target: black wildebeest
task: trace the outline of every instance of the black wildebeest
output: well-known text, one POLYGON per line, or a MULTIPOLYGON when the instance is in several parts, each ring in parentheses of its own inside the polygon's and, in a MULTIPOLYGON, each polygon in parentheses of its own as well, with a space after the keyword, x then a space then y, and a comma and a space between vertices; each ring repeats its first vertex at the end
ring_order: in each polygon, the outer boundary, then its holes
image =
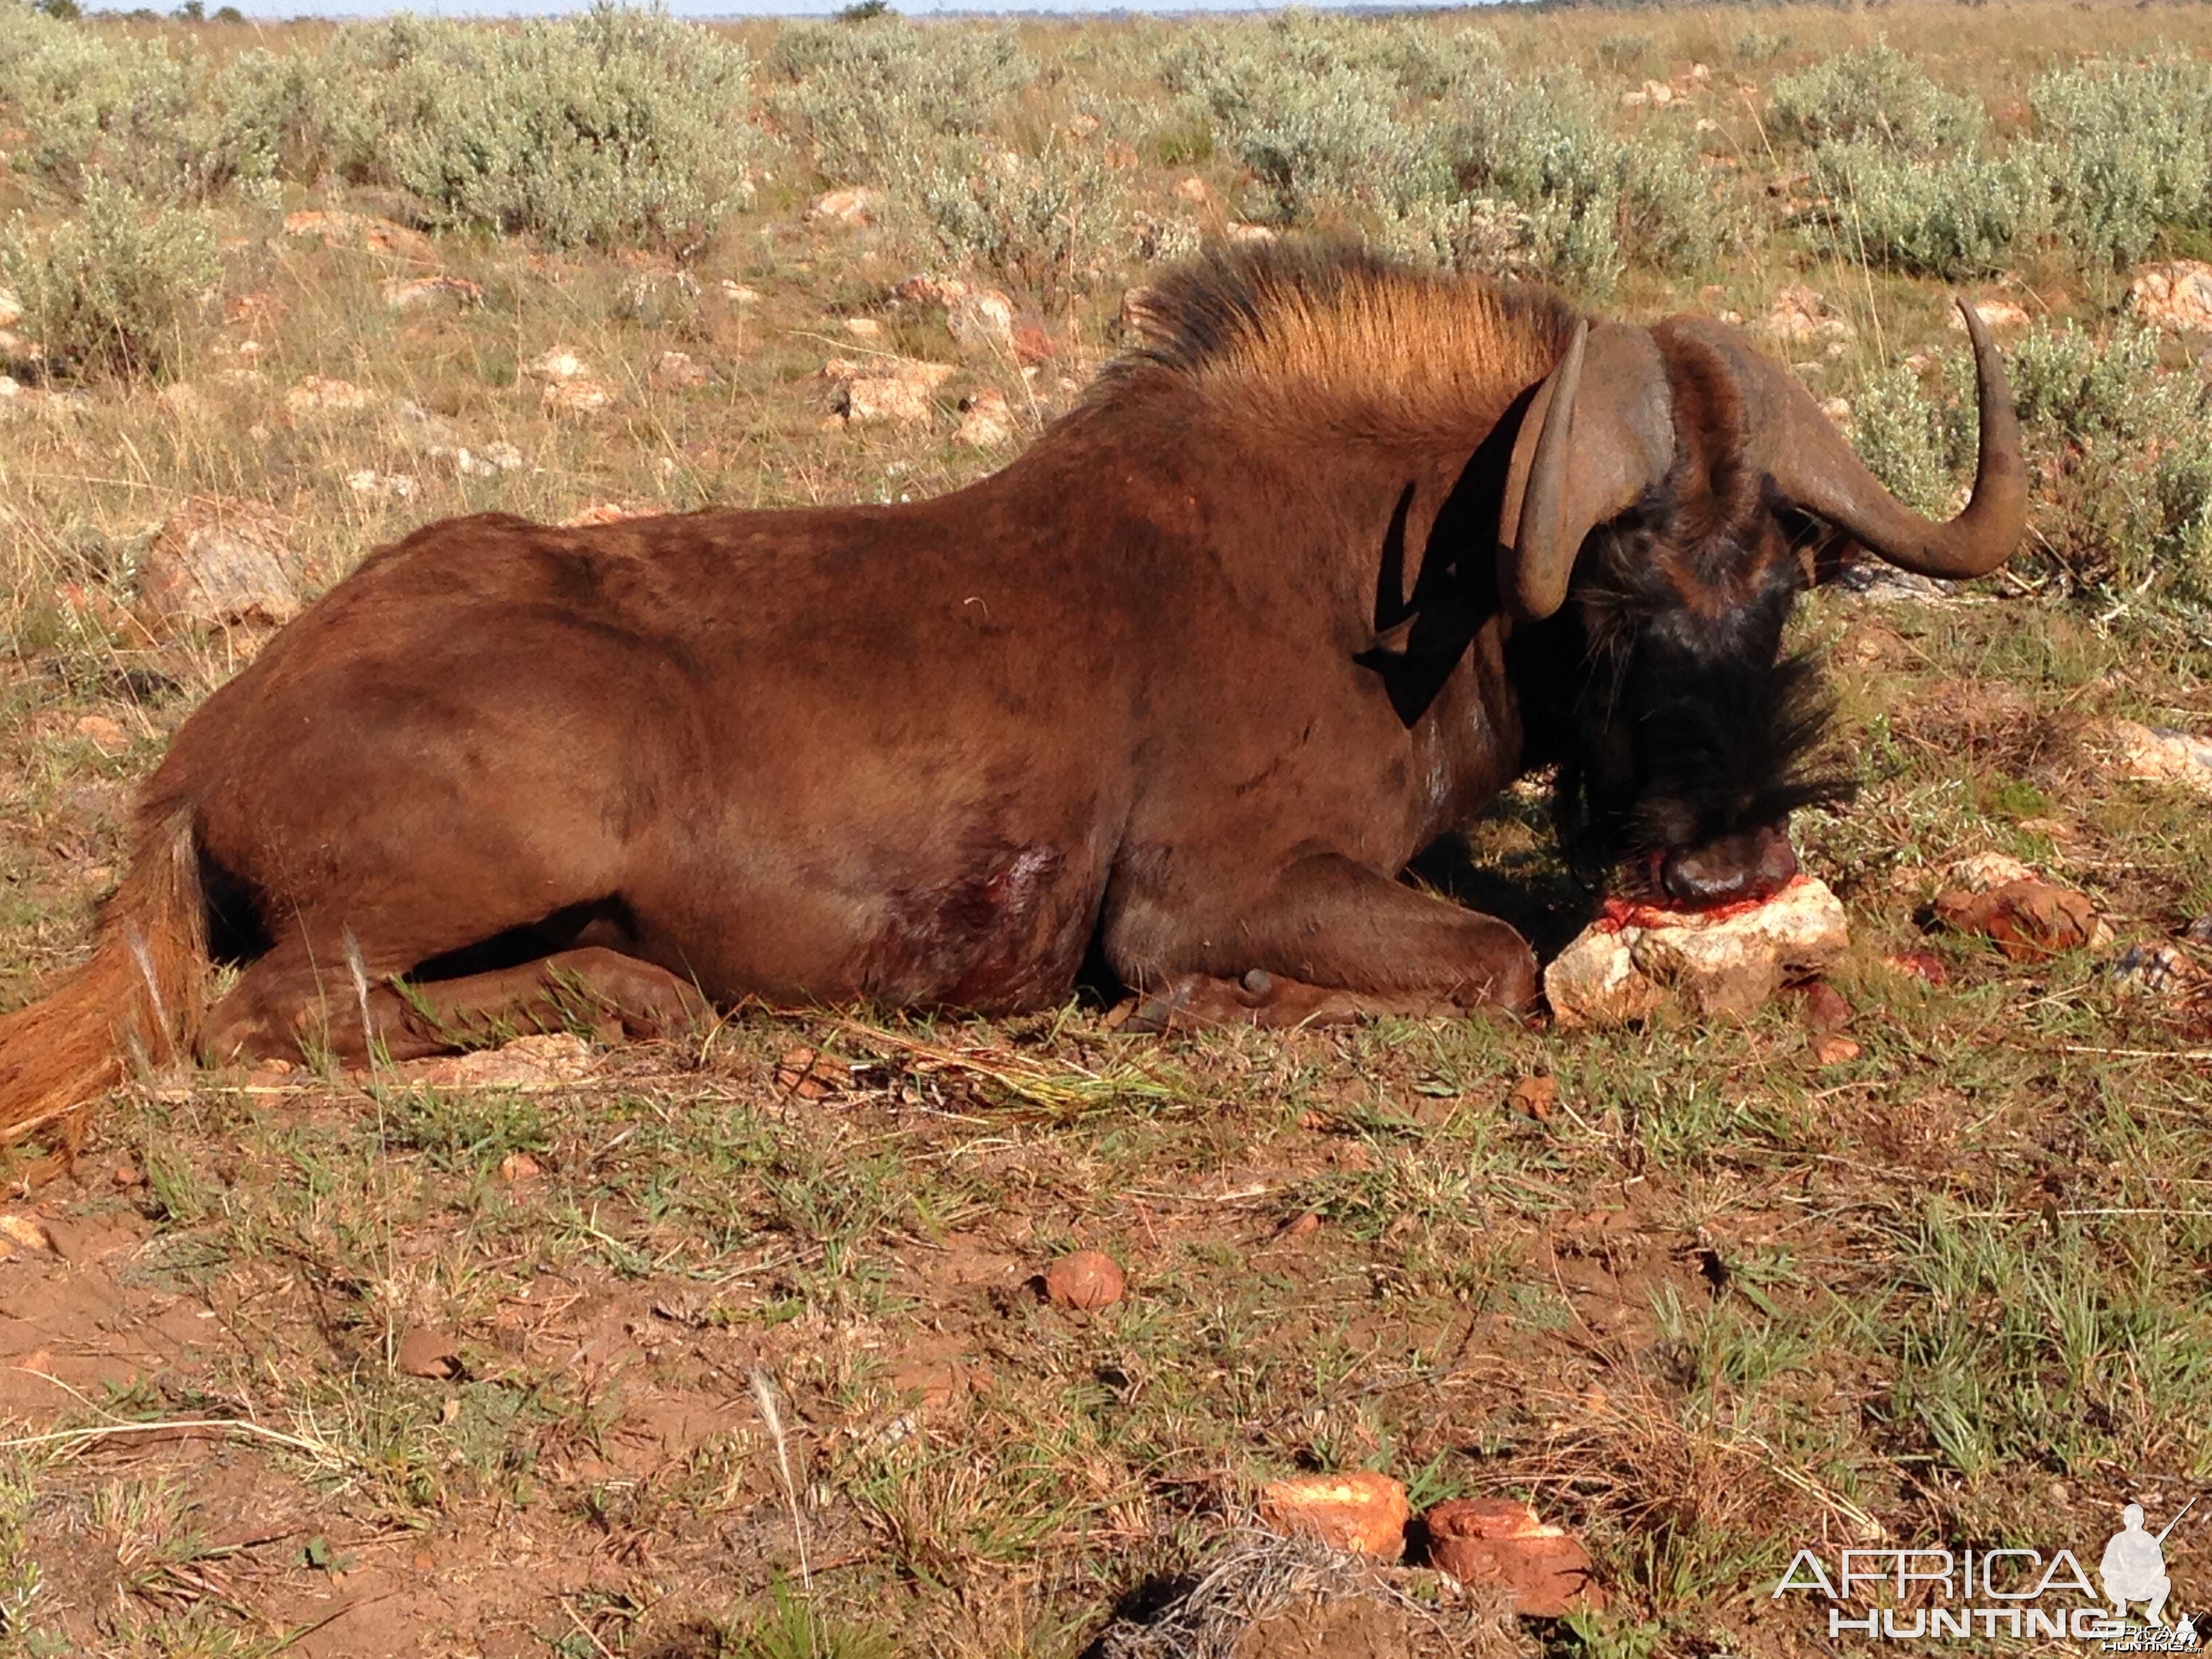
POLYGON ((1529 1003, 1536 963, 1512 927, 1401 883, 1407 861, 1528 769, 1556 763, 1565 819, 1641 880, 1692 904, 1765 892, 1792 874, 1787 814, 1833 786, 1805 772, 1820 714, 1807 666, 1780 652, 1784 621, 1822 527, 1911 571, 1964 577, 1998 566, 2022 532, 2026 483, 2000 360, 1970 310, 1980 395, 1980 465, 1971 502, 1944 525, 1910 514, 1867 472, 1796 380, 1732 329, 1686 317, 1645 328, 1584 320, 1550 293, 1407 273, 1348 252, 1260 250, 1199 262, 1152 291, 1146 341, 1016 462, 968 489, 910 506, 689 514, 565 531, 491 515, 434 524, 370 556, 187 720, 143 796, 137 859, 79 975, 0 1025, 0 1134, 63 1116, 117 1075, 130 1043, 222 1060, 318 1042, 356 1056, 373 1037, 398 1056, 559 1018, 579 999, 647 1030, 708 998, 1017 1009, 1063 997, 1092 947, 1159 1018, 1263 1020, 1529 1003), (237 983, 203 1018, 199 973, 210 960, 240 964, 237 983))

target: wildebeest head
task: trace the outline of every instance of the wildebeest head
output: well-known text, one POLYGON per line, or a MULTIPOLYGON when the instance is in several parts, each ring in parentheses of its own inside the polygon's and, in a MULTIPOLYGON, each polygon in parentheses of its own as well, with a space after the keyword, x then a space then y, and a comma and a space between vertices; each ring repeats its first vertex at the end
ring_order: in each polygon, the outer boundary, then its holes
POLYGON ((1734 329, 1701 319, 1675 319, 1650 328, 1578 323, 1565 356, 1528 403, 1509 468, 1498 538, 1500 599, 1545 660, 1559 695, 1543 714, 1559 763, 1562 828, 1583 860, 1622 863, 1632 888, 1696 906, 1767 895, 1796 873, 1785 822, 1796 807, 1848 793, 1848 781, 1812 769, 1826 709, 1811 664, 1781 651, 1789 605, 1813 574, 1808 549, 1825 528, 1908 571, 1951 579, 1986 574, 2011 554, 2024 528, 2026 491, 2016 420, 1999 359, 1977 313, 1964 307, 1978 368, 1980 454, 1973 495, 1955 520, 1931 523, 1904 507, 1866 470, 1797 380, 1734 329))

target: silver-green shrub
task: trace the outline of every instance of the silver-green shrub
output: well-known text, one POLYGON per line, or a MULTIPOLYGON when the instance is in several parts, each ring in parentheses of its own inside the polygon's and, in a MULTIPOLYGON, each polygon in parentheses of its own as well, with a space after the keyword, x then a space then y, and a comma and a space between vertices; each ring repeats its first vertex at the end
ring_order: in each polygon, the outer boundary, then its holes
POLYGON ((742 197, 752 132, 744 120, 750 65, 743 47, 660 13, 599 4, 575 19, 529 22, 510 30, 405 18, 349 31, 331 56, 368 73, 372 116, 369 168, 418 195, 447 222, 532 234, 558 246, 687 245, 708 234, 742 197))
POLYGON ((1840 252, 1911 272, 1953 280, 2000 270, 2014 262, 2017 249, 2048 223, 2045 178, 2033 154, 1989 157, 1974 153, 1938 157, 1911 157, 1869 142, 1826 146, 1820 151, 1814 174, 1832 202, 1833 233, 1840 252))
POLYGON ((26 329, 41 342, 51 368, 84 375, 166 379, 178 371, 204 292, 221 275, 216 241, 204 210, 150 204, 125 185, 95 175, 85 179, 79 210, 40 240, 20 216, 0 240, 0 276, 15 289, 24 307, 26 329))
POLYGON ((1777 80, 1772 88, 1774 119, 1778 134, 1815 147, 1856 143, 1873 144, 1905 155, 1922 155, 1972 147, 1980 137, 1984 115, 1977 100, 1943 89, 1908 58, 1883 43, 1850 52, 1777 80))
POLYGON ((2100 64, 2054 71, 2041 78, 2031 95, 2050 179, 2055 228, 2079 258, 2122 267, 2143 257, 2166 228, 2212 229, 2212 64, 2184 56, 2167 56, 2137 64, 2100 64))
POLYGON ((1009 28, 982 26, 919 27, 894 16, 860 22, 793 25, 782 32, 763 64, 770 83, 765 103, 788 137, 811 149, 817 171, 831 184, 883 184, 896 187, 921 179, 938 165, 946 141, 975 137, 988 131, 1001 101, 1036 75, 1036 67, 1009 28))
POLYGON ((980 143, 962 143, 951 147, 912 184, 921 220, 936 247, 956 262, 988 267, 1036 294, 1047 307, 1056 305, 1068 292, 1084 288, 1123 227, 1119 177, 1088 149, 1032 157, 980 143))

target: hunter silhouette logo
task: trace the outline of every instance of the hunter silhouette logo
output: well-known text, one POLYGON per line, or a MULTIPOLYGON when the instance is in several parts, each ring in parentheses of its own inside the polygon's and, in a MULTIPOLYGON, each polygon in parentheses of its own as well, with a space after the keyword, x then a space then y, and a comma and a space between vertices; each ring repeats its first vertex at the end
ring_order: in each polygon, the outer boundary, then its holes
POLYGON ((2144 1530, 2145 1512, 2141 1505, 2130 1502, 2123 1510, 2123 1528, 2107 1544, 2099 1569, 2106 1596, 2118 1619, 2125 1620, 2130 1603, 2143 1603, 2145 1622, 2154 1626, 2163 1624, 2162 1613, 2172 1588, 2163 1559, 2163 1542, 2197 1501, 2193 1497, 2154 1538, 2144 1530))

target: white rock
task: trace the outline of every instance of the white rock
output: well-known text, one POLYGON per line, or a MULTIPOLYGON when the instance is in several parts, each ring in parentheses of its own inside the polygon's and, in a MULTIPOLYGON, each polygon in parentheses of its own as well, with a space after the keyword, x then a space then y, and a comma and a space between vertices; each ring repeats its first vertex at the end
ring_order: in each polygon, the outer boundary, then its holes
POLYGON ((0 399, 12 399, 20 397, 24 388, 10 376, 0 374, 0 399))
POLYGON ((380 401, 380 395, 370 389, 346 380, 320 376, 308 376, 287 393, 284 401, 287 412, 295 418, 352 412, 367 409, 380 401))
POLYGON ((2212 795, 2212 738, 2201 737, 2177 728, 2146 726, 2131 720, 2116 719, 2105 723, 2104 732, 2117 751, 2120 776, 2127 779, 2173 784, 2201 794, 2212 795))
POLYGON ((961 294, 947 308, 947 327, 963 352, 1005 355, 1012 352, 1015 310, 1010 297, 999 289, 988 289, 961 294))
POLYGON ((2145 268, 2130 286, 2130 306, 2138 316, 2156 327, 2176 332, 2212 333, 2212 263, 2198 260, 2183 260, 2145 268))
POLYGON ((1654 107, 1662 107, 1671 104, 1675 96, 1673 88, 1667 82, 1656 80, 1647 80, 1643 88, 1646 100, 1654 107))
POLYGON ((613 386, 591 376, 550 380, 541 392, 541 405, 547 412, 556 416, 580 416, 599 413, 617 402, 619 393, 613 386))
POLYGON ((1014 440, 1015 429, 1012 413, 1004 395, 995 390, 988 388, 976 392, 966 402, 954 441, 973 447, 987 449, 1002 447, 1014 440))
POLYGON ((660 353, 648 374, 648 382, 658 391, 678 391, 693 388, 704 384, 709 377, 707 368, 689 354, 679 350, 669 349, 660 353))
POLYGON ((760 303, 762 296, 757 290, 726 278, 720 285, 724 298, 728 303, 743 307, 750 307, 760 303))
POLYGON ((880 191, 860 185, 830 191, 816 198, 807 210, 805 217, 811 221, 831 221, 862 228, 875 223, 884 200, 880 191))
POLYGON ((374 469, 363 469, 346 475, 344 481, 348 488, 357 495, 370 498, 408 499, 415 493, 416 481, 410 476, 380 474, 374 469))
POLYGON ((556 345, 522 366, 522 372, 533 377, 556 382, 582 378, 589 373, 588 365, 583 358, 571 349, 556 345))
POLYGON ((194 627, 283 624, 297 613, 301 603, 289 568, 292 562, 283 520, 260 503, 221 497, 197 497, 183 505, 155 533, 138 571, 139 619, 158 638, 194 627))
MULTIPOLYGON (((2025 307, 2013 301, 2000 300, 1976 300, 1972 303, 1982 321, 1994 332, 2017 331, 2029 326, 2033 319, 2025 307)), ((1953 332, 1965 333, 1965 319, 1954 306, 1948 309, 1948 325, 1953 332)))
POLYGON ((1545 985, 1555 1017, 1563 1026, 1620 1024, 1645 1017, 1671 995, 1703 1014, 1747 1014, 1773 994, 1786 975, 1817 972, 1833 963, 1849 946, 1848 924, 1841 904, 1824 883, 1802 875, 1771 900, 1742 911, 1677 912, 1635 906, 1593 925, 1546 969, 1545 985))
POLYGON ((888 375, 866 375, 843 383, 837 411, 851 424, 923 424, 930 421, 933 409, 928 387, 916 381, 888 375))
POLYGON ((856 317, 844 319, 843 327, 848 333, 857 338, 866 340, 881 339, 884 331, 880 320, 872 318, 856 317))

